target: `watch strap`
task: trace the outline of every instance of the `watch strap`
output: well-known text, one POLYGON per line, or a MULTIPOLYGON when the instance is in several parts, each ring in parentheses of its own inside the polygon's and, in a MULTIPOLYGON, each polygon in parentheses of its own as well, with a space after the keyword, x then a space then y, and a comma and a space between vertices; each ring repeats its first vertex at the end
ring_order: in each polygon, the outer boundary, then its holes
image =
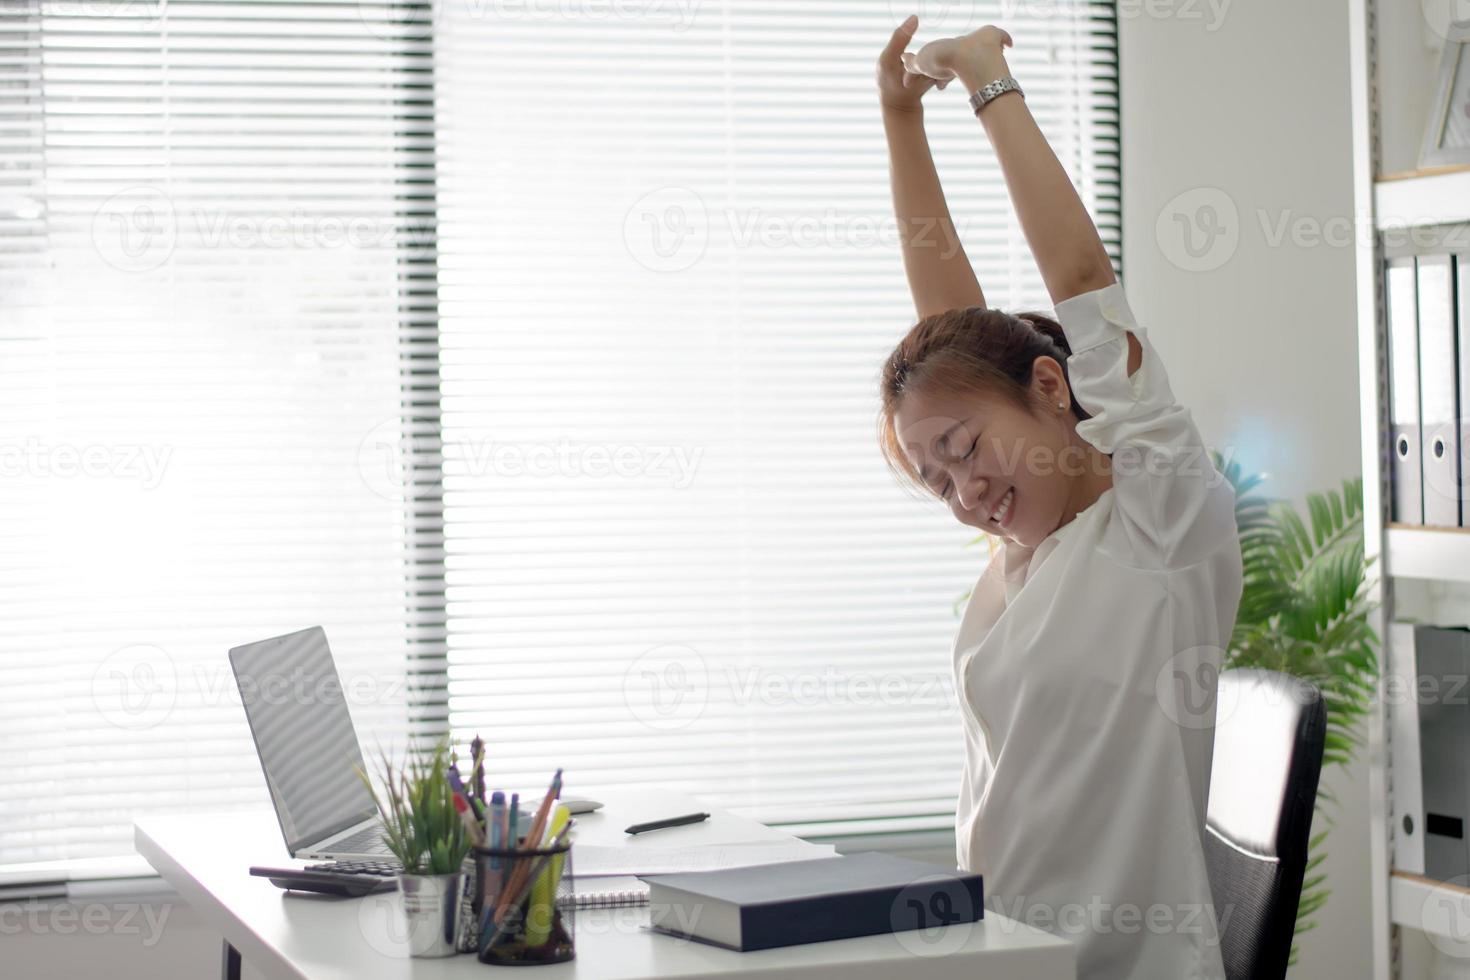
POLYGON ((1024 98, 1024 93, 1019 83, 1014 77, 1006 76, 989 82, 970 95, 970 103, 973 110, 977 115, 987 104, 1006 92, 1015 91, 1024 98))

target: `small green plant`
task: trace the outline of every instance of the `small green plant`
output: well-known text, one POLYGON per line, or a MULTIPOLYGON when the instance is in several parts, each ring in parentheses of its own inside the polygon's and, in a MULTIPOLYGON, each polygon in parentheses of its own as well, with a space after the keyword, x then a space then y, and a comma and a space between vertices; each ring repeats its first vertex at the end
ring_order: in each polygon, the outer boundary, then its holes
POLYGON ((442 875, 459 872, 471 846, 464 825, 454 806, 454 793, 448 778, 449 746, 447 736, 428 754, 411 754, 403 766, 395 767, 385 750, 379 750, 381 791, 375 787, 368 774, 359 765, 354 767, 371 794, 382 819, 386 845, 402 865, 404 874, 442 875))

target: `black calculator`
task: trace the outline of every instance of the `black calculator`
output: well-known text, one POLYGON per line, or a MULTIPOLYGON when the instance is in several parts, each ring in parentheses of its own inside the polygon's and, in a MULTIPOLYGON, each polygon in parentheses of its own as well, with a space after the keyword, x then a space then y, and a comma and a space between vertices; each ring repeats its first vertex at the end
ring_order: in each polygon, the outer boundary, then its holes
POLYGON ((278 887, 289 890, 311 892, 348 897, 356 897, 396 888, 396 877, 401 869, 397 862, 338 861, 308 865, 303 868, 282 868, 250 867, 250 874, 267 878, 278 887))

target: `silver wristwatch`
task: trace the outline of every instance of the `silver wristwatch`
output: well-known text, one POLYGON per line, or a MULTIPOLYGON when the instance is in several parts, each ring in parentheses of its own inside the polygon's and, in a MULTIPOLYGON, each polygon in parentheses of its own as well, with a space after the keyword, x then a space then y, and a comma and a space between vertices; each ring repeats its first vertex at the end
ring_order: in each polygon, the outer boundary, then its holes
POLYGON ((1006 92, 1015 91, 1024 98, 1024 93, 1020 85, 1014 77, 1006 76, 988 83, 973 93, 970 97, 970 104, 977 115, 987 104, 1006 92))

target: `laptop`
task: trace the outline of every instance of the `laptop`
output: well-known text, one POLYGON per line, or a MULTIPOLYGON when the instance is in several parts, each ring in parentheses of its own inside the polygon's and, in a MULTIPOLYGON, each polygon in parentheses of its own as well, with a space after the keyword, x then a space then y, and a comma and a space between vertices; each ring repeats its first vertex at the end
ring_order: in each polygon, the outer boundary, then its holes
POLYGON ((391 861, 373 799, 354 767, 366 768, 324 630, 320 626, 230 649, 229 657, 269 791, 289 853, 295 858, 341 861, 391 861))

